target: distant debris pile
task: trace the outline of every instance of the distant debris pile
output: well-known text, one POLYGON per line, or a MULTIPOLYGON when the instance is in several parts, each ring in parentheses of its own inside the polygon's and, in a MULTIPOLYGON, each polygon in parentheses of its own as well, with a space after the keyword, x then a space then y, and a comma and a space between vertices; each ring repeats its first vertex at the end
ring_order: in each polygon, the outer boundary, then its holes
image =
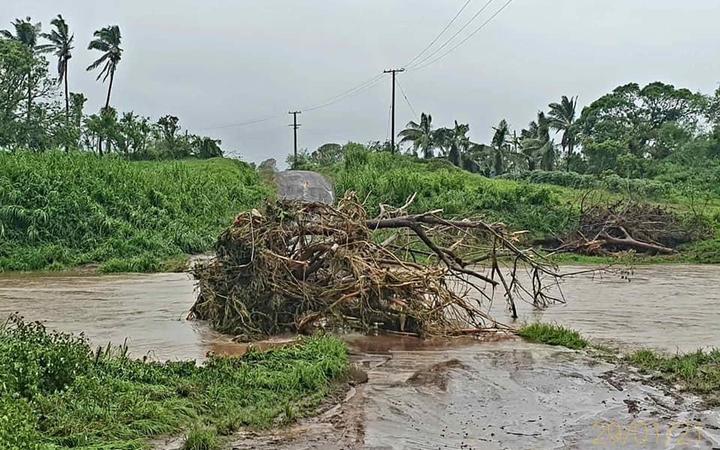
POLYGON ((595 205, 582 209, 578 226, 575 230, 559 239, 559 246, 555 251, 580 253, 581 254, 607 256, 629 251, 651 254, 677 254, 677 246, 705 237, 710 230, 702 222, 681 218, 665 207, 642 203, 619 201, 605 205, 595 205))

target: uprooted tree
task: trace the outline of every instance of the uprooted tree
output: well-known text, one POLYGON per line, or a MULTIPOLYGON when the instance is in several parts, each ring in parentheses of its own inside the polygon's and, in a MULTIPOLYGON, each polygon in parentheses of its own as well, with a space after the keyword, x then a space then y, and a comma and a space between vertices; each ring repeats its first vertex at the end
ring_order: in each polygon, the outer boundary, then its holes
POLYGON ((666 207, 655 205, 626 201, 616 201, 603 204, 596 203, 585 207, 584 197, 580 209, 579 220, 576 227, 561 237, 554 240, 557 247, 551 250, 557 252, 570 252, 591 255, 607 256, 629 251, 640 253, 668 255, 677 253, 678 246, 706 237, 711 234, 711 230, 698 217, 682 218, 666 207))
POLYGON ((490 224, 477 219, 452 220, 444 218, 439 210, 418 214, 405 213, 412 200, 399 209, 382 204, 378 218, 369 218, 362 203, 350 192, 335 205, 270 200, 261 211, 255 210, 239 215, 231 227, 220 236, 216 246, 217 258, 195 267, 199 295, 191 311, 191 317, 210 321, 216 329, 250 339, 285 332, 305 332, 315 327, 342 327, 366 331, 376 328, 397 332, 424 335, 467 334, 490 328, 504 328, 491 315, 490 307, 496 293, 503 294, 513 317, 517 317, 516 301, 525 301, 539 308, 559 299, 550 296, 548 288, 559 276, 553 266, 529 248, 520 248, 520 233, 510 233, 501 224, 490 224))

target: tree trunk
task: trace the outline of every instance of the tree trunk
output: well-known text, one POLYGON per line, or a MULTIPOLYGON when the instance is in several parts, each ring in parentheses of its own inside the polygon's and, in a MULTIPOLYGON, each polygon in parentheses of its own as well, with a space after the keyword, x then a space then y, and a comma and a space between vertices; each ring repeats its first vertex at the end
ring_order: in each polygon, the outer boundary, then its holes
POLYGON ((111 93, 113 85, 114 77, 114 70, 112 70, 110 75, 110 79, 108 91, 105 108, 109 108, 110 104, 111 93))
POLYGON ((568 153, 567 170, 569 173, 570 169, 570 158, 574 153, 574 144, 571 139, 568 143, 568 153))
POLYGON ((32 99, 32 67, 28 72, 28 76, 27 83, 28 81, 27 92, 27 101, 26 124, 26 144, 29 149, 30 143, 30 137, 31 133, 30 126, 31 117, 32 99))
MULTIPOLYGON (((64 79, 65 101, 66 123, 66 130, 69 131, 70 125, 69 99, 68 80, 68 71, 67 60, 64 69, 64 79)), ((65 142, 65 152, 69 154, 69 142, 65 142)))

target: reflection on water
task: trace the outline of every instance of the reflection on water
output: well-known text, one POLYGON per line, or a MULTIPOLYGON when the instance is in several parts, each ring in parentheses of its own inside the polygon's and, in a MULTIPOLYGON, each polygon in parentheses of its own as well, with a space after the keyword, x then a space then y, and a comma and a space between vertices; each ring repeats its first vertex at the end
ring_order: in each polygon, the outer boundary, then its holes
MULTIPOLYGON (((185 274, 121 275, 100 276, 76 275, 38 275, 14 274, 0 276, 0 317, 18 311, 28 319, 44 321, 51 328, 73 332, 84 332, 95 344, 102 345, 110 341, 120 345, 127 337, 132 353, 137 356, 147 354, 159 359, 202 358, 210 351, 218 353, 243 353, 246 347, 232 342, 229 338, 213 332, 200 323, 186 321, 185 317, 194 299, 193 281, 185 274)), ((720 267, 708 266, 656 266, 636 269, 629 281, 616 275, 578 275, 563 282, 563 290, 568 304, 551 306, 547 311, 535 311, 527 305, 519 304, 521 320, 555 322, 572 327, 593 338, 628 344, 686 351, 703 346, 720 346, 720 323, 718 319, 720 267)), ((493 312, 501 319, 503 314, 501 305, 496 303, 493 312)), ((377 339, 373 345, 382 345, 377 339)), ((408 341, 409 346, 417 345, 408 341)))

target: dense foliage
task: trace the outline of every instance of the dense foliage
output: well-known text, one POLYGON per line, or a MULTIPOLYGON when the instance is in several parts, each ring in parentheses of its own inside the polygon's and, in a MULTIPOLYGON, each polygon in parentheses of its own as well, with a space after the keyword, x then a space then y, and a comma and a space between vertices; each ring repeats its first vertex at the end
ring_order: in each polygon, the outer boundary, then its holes
POLYGON ((128 162, 118 158, 102 158, 86 153, 66 154, 59 152, 23 153, 0 155, 0 270, 23 270, 52 269, 91 263, 104 263, 103 269, 113 271, 147 271, 160 270, 165 259, 183 254, 203 252, 210 249, 219 233, 239 211, 246 210, 269 194, 253 169, 246 164, 235 160, 219 159, 204 161, 128 162))
POLYGON ((111 106, 111 96, 116 73, 122 61, 122 33, 117 25, 108 26, 96 31, 87 49, 100 52, 99 57, 87 70, 98 70, 98 80, 109 84, 103 108, 95 114, 86 115, 84 109, 87 99, 82 93, 71 92, 68 80, 75 39, 64 17, 58 16, 51 21, 52 29, 50 33, 43 33, 41 24, 32 22, 30 18, 14 20, 11 30, 0 30, 0 152, 27 149, 39 152, 55 149, 93 151, 101 155, 116 152, 128 159, 177 159, 189 157, 208 158, 223 156, 219 140, 182 132, 177 116, 167 115, 155 121, 132 112, 120 113, 111 106), (57 72, 52 74, 50 67, 53 56, 57 61, 57 72))
POLYGON ((470 126, 456 122, 452 128, 433 128, 431 115, 422 113, 419 122, 410 121, 405 129, 400 132, 401 144, 407 143, 409 152, 425 159, 443 157, 457 166, 489 176, 496 176, 534 170, 552 171, 558 169, 598 175, 614 174, 626 178, 643 178, 668 177, 685 167, 713 167, 714 171, 709 176, 717 180, 720 163, 720 88, 711 96, 658 82, 642 87, 634 83, 621 86, 591 103, 578 113, 578 99, 563 96, 560 102, 550 104, 547 112, 539 112, 536 119, 518 133, 504 120, 494 127, 490 145, 474 143, 468 137, 470 126), (552 137, 553 130, 560 138, 557 144, 552 137))
POLYGON ((180 434, 192 428, 187 439, 217 442, 217 435, 229 434, 243 426, 268 426, 277 418, 290 421, 314 408, 331 389, 331 383, 346 372, 348 361, 347 350, 339 340, 327 337, 308 339, 298 344, 263 353, 251 352, 240 358, 213 357, 203 366, 198 366, 194 361, 155 363, 129 359, 126 348, 92 350, 85 338, 47 331, 39 323, 26 323, 14 315, 0 330, 0 439, 3 449, 24 450, 46 450, 66 448, 91 449, 146 449, 148 439, 164 434, 180 434))

